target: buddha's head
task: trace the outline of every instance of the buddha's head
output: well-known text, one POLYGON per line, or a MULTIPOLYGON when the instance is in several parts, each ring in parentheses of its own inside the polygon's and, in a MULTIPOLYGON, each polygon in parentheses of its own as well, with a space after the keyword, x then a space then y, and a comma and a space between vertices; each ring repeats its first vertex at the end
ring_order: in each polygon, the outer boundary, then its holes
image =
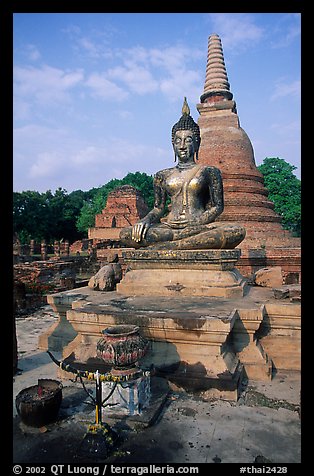
POLYGON ((196 161, 198 158, 198 153, 200 145, 201 139, 200 134, 200 130, 198 125, 193 119, 190 115, 190 109, 187 102, 185 97, 182 109, 182 115, 178 122, 173 126, 172 131, 172 142, 175 153, 175 161, 177 156, 179 156, 178 152, 181 144, 185 143, 188 150, 189 155, 195 157, 196 161))

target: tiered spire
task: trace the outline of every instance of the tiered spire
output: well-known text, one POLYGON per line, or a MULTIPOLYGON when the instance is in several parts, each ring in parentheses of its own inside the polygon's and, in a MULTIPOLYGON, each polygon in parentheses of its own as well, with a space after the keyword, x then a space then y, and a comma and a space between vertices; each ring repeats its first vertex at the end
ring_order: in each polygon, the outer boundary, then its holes
MULTIPOLYGON (((224 193, 224 212, 218 217, 217 221, 225 221, 236 222, 244 226, 247 232, 245 240, 241 244, 242 249, 253 246, 253 242, 257 243, 257 248, 262 241, 267 239, 271 247, 283 242, 284 231, 280 223, 282 218, 275 212, 273 203, 267 198, 268 194, 263 181, 263 176, 256 166, 252 144, 247 134, 241 127, 228 80, 221 41, 217 34, 210 34, 208 42, 208 52, 204 91, 197 106, 199 113, 198 123, 201 134, 201 144, 199 152, 199 164, 216 167, 222 172, 224 193)), ((292 238, 288 237, 290 243, 292 238)))
POLYGON ((206 70, 206 75, 204 91, 200 99, 202 104, 212 96, 222 96, 228 100, 232 99, 233 95, 230 91, 230 86, 228 79, 225 65, 221 40, 217 34, 213 34, 209 36, 208 45, 207 65, 206 70))

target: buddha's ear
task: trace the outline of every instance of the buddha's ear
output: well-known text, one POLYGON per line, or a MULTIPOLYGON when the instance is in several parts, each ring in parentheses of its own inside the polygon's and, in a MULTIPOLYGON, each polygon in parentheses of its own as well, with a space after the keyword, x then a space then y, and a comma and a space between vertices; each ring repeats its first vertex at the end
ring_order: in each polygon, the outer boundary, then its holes
POLYGON ((174 162, 176 162, 177 157, 175 147, 173 142, 174 157, 174 162))
POLYGON ((194 142, 195 148, 195 161, 198 161, 198 156, 199 150, 201 139, 200 137, 199 140, 195 140, 194 142))

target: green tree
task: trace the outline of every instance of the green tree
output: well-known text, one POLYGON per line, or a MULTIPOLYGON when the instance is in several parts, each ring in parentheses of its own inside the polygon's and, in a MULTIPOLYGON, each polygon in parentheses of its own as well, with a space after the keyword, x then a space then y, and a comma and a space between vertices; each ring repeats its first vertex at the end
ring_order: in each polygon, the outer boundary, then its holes
POLYGON ((48 219, 47 218, 47 200, 45 196, 35 191, 25 191, 20 193, 15 191, 13 194, 13 232, 16 232, 19 236, 22 243, 27 243, 32 238, 38 241, 45 237, 48 219))
POLYGON ((133 186, 141 192, 146 203, 150 210, 154 205, 153 177, 144 173, 138 172, 133 173, 128 173, 122 180, 122 185, 129 185, 133 186))
POLYGON ((282 218, 282 222, 283 228, 288 229, 296 236, 300 236, 301 232, 301 182, 293 173, 296 167, 279 158, 268 158, 268 156, 258 168, 263 175, 265 186, 269 193, 269 199, 274 202, 275 210, 282 218))
POLYGON ((22 243, 28 243, 30 239, 34 239, 38 242, 44 239, 50 243, 55 239, 67 239, 71 242, 82 237, 82 234, 77 231, 76 224, 77 217, 84 203, 85 192, 80 191, 75 191, 68 195, 65 189, 58 188, 54 194, 49 190, 43 193, 34 191, 16 192, 13 193, 13 232, 17 233, 22 243))
POLYGON ((58 239, 62 238, 67 239, 71 242, 82 237, 82 234, 77 231, 76 224, 77 217, 84 203, 84 199, 85 193, 80 190, 77 190, 68 194, 66 190, 58 188, 53 196, 51 197, 49 205, 49 224, 51 228, 48 232, 49 239, 58 239))

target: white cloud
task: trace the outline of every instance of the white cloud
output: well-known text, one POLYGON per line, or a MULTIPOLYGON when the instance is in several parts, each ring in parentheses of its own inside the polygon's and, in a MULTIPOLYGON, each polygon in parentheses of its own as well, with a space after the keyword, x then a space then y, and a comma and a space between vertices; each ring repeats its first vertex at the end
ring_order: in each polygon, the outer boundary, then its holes
POLYGON ((24 67, 16 66, 14 69, 14 91, 15 97, 30 102, 36 102, 42 105, 51 105, 62 102, 66 102, 70 100, 69 91, 82 82, 84 75, 82 70, 70 71, 65 71, 61 69, 51 67, 46 64, 39 68, 31 67, 24 67))
POLYGON ((136 142, 118 137, 104 138, 100 137, 97 141, 79 136, 69 130, 39 126, 34 124, 14 130, 14 190, 19 191, 29 189, 44 191, 61 186, 67 190, 81 189, 87 190, 94 186, 99 186, 114 178, 123 178, 128 172, 145 171, 152 174, 169 164, 169 152, 159 147, 136 142), (117 176, 116 171, 121 171, 117 176))
POLYGON ((119 66, 108 71, 108 75, 109 77, 120 81, 126 84, 130 91, 141 95, 153 92, 158 89, 158 82, 154 78, 152 74, 148 69, 133 63, 129 63, 128 67, 123 67, 119 66))
MULTIPOLYGON (((111 168, 113 163, 115 170, 121 169, 121 175, 115 178, 122 178, 129 172, 143 171, 149 174, 154 174, 156 171, 166 167, 171 166, 172 154, 169 155, 169 151, 161 147, 135 142, 120 138, 113 138, 104 151, 102 167, 105 173, 106 164, 110 164, 111 168)), ((109 178, 113 178, 112 172, 109 178)))
POLYGON ((275 39, 271 42, 271 46, 273 49, 282 48, 286 48, 290 46, 290 45, 295 39, 300 37, 301 33, 301 17, 300 13, 295 13, 291 14, 285 14, 284 16, 280 16, 280 20, 275 31, 276 32, 275 39))
POLYGON ((31 105, 26 101, 20 98, 14 97, 13 105, 13 109, 14 117, 17 120, 26 120, 30 117, 31 111, 31 105))
POLYGON ((209 18, 215 31, 211 33, 218 33, 222 41, 224 49, 241 50, 251 47, 253 43, 257 42, 262 39, 264 33, 263 29, 255 24, 253 15, 244 13, 214 13, 209 14, 209 18))
POLYGON ((85 37, 81 37, 78 41, 78 45, 88 52, 89 55, 94 58, 99 58, 101 55, 101 53, 97 44, 89 39, 85 37))
POLYGON ((45 152, 39 154, 37 159, 31 166, 29 170, 28 176, 32 179, 50 178, 58 177, 62 168, 63 157, 60 153, 53 151, 45 152))
POLYGON ((178 46, 170 47, 163 50, 159 49, 152 49, 150 53, 150 58, 152 65, 161 68, 165 73, 160 78, 160 90, 172 101, 188 96, 191 103, 198 102, 199 96, 202 89, 203 75, 200 69, 195 69, 195 61, 204 56, 202 52, 180 45, 178 46))
POLYGON ((274 91, 270 99, 275 100, 279 98, 290 96, 291 97, 299 97, 301 93, 301 82, 300 80, 296 80, 288 83, 280 79, 280 81, 279 79, 275 85, 274 90, 274 91))
POLYGON ((116 113, 120 118, 126 120, 130 119, 134 117, 134 115, 131 111, 127 110, 120 110, 116 111, 116 113))
MULTIPOLYGON (((14 73, 15 118, 25 119, 35 112, 40 113, 39 106, 43 107, 75 103, 74 88, 80 85, 80 89, 77 93, 79 97, 84 97, 84 88, 95 97, 105 100, 116 101, 124 101, 131 94, 145 95, 159 91, 173 101, 186 95, 194 100, 198 97, 202 82, 202 76, 199 70, 195 70, 195 62, 202 54, 185 46, 179 45, 163 48, 148 48, 140 47, 110 51, 119 62, 114 66, 102 71, 95 70, 88 75, 81 69, 71 70, 65 70, 47 65, 43 65, 39 67, 29 66, 15 66, 14 73)), ((86 48, 94 49, 95 44, 79 35, 86 48)), ((75 28, 73 34, 77 34, 75 28)))
POLYGON ((128 95, 128 92, 124 90, 118 86, 113 82, 107 79, 106 73, 99 73, 95 72, 90 75, 85 83, 85 85, 89 87, 94 95, 103 99, 107 99, 120 101, 125 99, 128 95))
POLYGON ((14 138, 14 175, 16 183, 23 184, 29 178, 38 182, 43 179, 50 179, 59 176, 60 171, 67 162, 66 158, 69 148, 70 135, 65 129, 57 128, 51 128, 34 124, 30 124, 26 126, 14 129, 13 140, 14 138))
POLYGON ((202 89, 202 77, 198 72, 190 70, 184 70, 182 71, 178 70, 175 74, 166 78, 161 81, 161 90, 171 101, 175 101, 179 99, 183 99, 184 96, 187 96, 189 103, 192 104, 199 101, 199 96, 202 89))
POLYGON ((25 47, 25 54, 28 60, 32 61, 36 61, 40 59, 41 57, 41 55, 38 49, 35 45, 31 44, 27 44, 25 47))
POLYGON ((301 125, 300 121, 291 121, 291 122, 284 124, 286 123, 274 123, 270 125, 270 128, 280 135, 284 135, 286 137, 290 137, 291 139, 298 136, 298 140, 300 140, 301 125))
POLYGON ((128 66, 133 67, 131 66, 137 63, 142 63, 147 64, 149 60, 149 50, 144 47, 140 46, 135 46, 137 47, 126 48, 119 50, 116 51, 116 56, 120 58, 126 66, 128 66))
POLYGON ((182 45, 178 45, 165 48, 154 48, 149 51, 149 59, 152 65, 160 67, 172 74, 178 70, 181 71, 186 69, 188 64, 192 63, 196 60, 204 57, 204 51, 199 50, 188 47, 182 45))
POLYGON ((79 57, 84 57, 88 59, 97 60, 103 58, 110 58, 112 55, 111 49, 108 47, 108 43, 112 37, 112 36, 117 34, 117 30, 111 25, 105 22, 104 23, 103 28, 99 29, 95 28, 87 33, 83 33, 81 28, 76 25, 70 25, 61 31, 66 34, 69 39, 74 50, 79 57))
POLYGON ((67 34, 71 40, 75 39, 76 37, 81 35, 81 29, 80 27, 76 25, 71 24, 64 28, 63 27, 62 32, 67 34))
POLYGON ((202 76, 199 71, 195 71, 194 65, 196 60, 203 56, 200 51, 190 49, 181 45, 162 48, 155 48, 147 49, 143 47, 138 47, 117 51, 117 56, 121 58, 123 65, 119 65, 108 70, 108 78, 123 82, 131 92, 142 95, 151 93, 160 90, 169 100, 176 100, 186 95, 197 97, 202 81, 202 76))
POLYGON ((77 151, 73 151, 72 155, 70 155, 69 159, 73 167, 79 166, 83 166, 88 167, 96 165, 101 165, 103 162, 106 155, 106 148, 97 147, 92 145, 88 145, 81 148, 77 151))
POLYGON ((55 145, 59 143, 63 143, 66 139, 69 133, 62 128, 53 128, 40 125, 36 124, 29 124, 25 126, 19 127, 14 129, 14 142, 17 147, 26 147, 26 150, 31 144, 37 151, 37 147, 43 143, 51 143, 51 145, 55 145))

